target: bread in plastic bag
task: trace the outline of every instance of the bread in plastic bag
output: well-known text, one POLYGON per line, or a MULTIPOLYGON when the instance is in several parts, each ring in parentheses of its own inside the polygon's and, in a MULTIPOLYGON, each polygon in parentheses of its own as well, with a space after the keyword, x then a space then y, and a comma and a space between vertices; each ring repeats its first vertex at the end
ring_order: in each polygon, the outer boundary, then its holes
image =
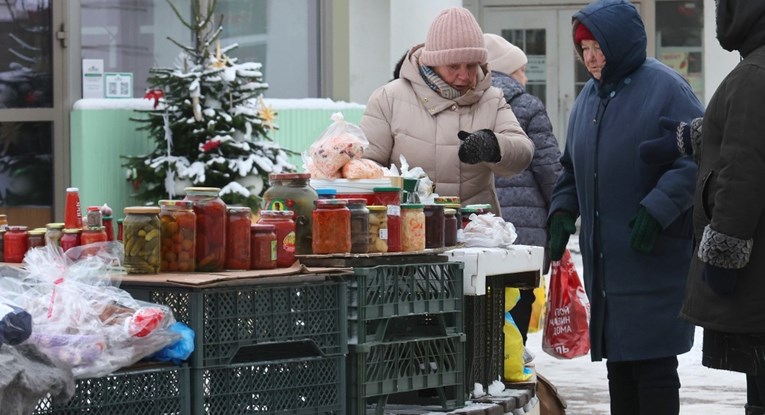
POLYGON ((363 132, 357 125, 345 122, 342 113, 338 112, 330 116, 333 122, 309 148, 311 167, 319 172, 326 178, 333 178, 344 165, 352 160, 361 158, 364 150, 368 145, 368 141, 363 132))

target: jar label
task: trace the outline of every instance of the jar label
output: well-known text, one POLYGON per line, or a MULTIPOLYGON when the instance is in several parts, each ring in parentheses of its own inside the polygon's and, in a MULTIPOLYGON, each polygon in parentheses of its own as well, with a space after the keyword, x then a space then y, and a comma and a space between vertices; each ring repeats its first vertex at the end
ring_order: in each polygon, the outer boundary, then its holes
POLYGON ((294 232, 290 232, 284 237, 283 242, 283 247, 286 252, 290 253, 294 253, 295 251, 295 232, 293 231, 294 232))
POLYGON ((382 228, 380 229, 379 230, 379 239, 386 240, 388 239, 388 229, 386 228, 382 228))
POLYGON ((272 261, 276 261, 277 257, 277 241, 273 239, 270 243, 270 260, 272 261))
POLYGON ((294 211, 295 207, 295 201, 292 199, 272 199, 266 202, 265 210, 270 210, 285 211, 287 210, 294 211))
POLYGON ((387 215, 392 216, 400 216, 401 214, 400 206, 398 205, 388 205, 387 208, 387 215))

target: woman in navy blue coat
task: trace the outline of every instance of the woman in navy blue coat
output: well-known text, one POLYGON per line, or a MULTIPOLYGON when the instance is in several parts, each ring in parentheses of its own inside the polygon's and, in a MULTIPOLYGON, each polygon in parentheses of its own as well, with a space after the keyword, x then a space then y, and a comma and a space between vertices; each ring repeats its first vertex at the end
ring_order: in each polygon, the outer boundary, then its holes
POLYGON ((639 157, 639 144, 663 135, 658 120, 662 117, 689 122, 703 114, 703 107, 686 81, 670 68, 651 58, 646 58, 646 35, 643 23, 635 7, 625 0, 601 0, 590 4, 575 14, 573 20, 575 47, 592 77, 576 99, 569 122, 566 146, 562 159, 563 171, 555 187, 550 212, 550 250, 553 261, 560 257, 570 234, 575 232, 575 218, 581 219, 580 242, 583 258, 585 287, 591 302, 590 340, 592 361, 607 359, 612 414, 677 414, 679 410, 679 382, 676 356, 690 350, 693 340, 693 326, 678 317, 682 304, 692 249, 691 216, 696 166, 691 158, 678 158, 671 164, 649 165, 639 157))

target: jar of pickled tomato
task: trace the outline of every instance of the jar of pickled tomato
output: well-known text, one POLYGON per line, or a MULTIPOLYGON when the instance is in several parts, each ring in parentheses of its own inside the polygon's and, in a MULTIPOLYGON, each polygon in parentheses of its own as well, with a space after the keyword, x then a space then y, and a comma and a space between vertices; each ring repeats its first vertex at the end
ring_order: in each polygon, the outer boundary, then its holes
POLYGON ((224 268, 234 270, 246 270, 250 268, 251 240, 251 209, 248 207, 229 207, 227 212, 226 247, 226 264, 224 268))
POLYGON ((250 269, 272 269, 277 267, 277 242, 276 229, 274 225, 260 224, 251 224, 251 242, 250 269))
POLYGON ((195 258, 196 266, 195 270, 201 272, 211 272, 224 270, 225 264, 226 220, 226 205, 219 197, 220 188, 212 187, 187 187, 184 200, 192 201, 196 220, 196 240, 195 247, 196 253, 195 258))
POLYGON ((196 221, 196 215, 193 210, 193 202, 186 200, 159 200, 160 212, 161 257, 160 270, 164 272, 191 272, 195 271, 196 221))

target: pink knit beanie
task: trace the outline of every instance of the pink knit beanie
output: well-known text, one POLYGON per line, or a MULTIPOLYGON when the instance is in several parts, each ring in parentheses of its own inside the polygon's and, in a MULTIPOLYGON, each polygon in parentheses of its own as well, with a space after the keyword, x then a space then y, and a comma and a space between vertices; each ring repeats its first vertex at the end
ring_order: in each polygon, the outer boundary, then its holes
POLYGON ((439 66, 463 63, 476 63, 484 64, 487 60, 487 51, 485 47, 482 30, 473 16, 466 8, 456 7, 442 11, 430 26, 426 38, 424 49, 419 58, 421 64, 429 66, 439 66))
POLYGON ((508 41, 503 37, 493 34, 484 34, 485 45, 488 52, 488 61, 489 69, 510 75, 528 63, 528 58, 522 50, 508 41))

